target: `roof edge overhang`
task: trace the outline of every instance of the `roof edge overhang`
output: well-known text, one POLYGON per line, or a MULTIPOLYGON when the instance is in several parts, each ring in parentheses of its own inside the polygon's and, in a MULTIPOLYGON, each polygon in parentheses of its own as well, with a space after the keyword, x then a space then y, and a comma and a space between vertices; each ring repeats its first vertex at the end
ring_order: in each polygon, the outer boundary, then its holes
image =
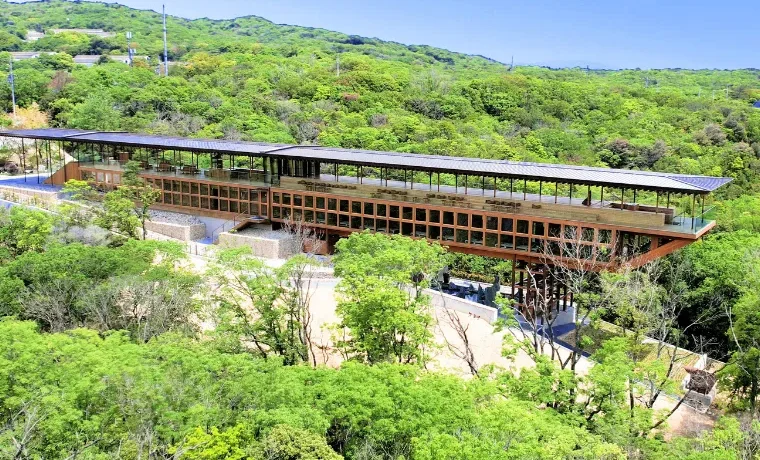
POLYGON ((614 173, 629 177, 633 175, 671 180, 684 185, 668 187, 609 180, 577 179, 536 174, 505 173, 463 168, 455 169, 411 164, 407 165, 392 164, 385 167, 432 173, 443 173, 526 180, 578 185, 599 186, 650 191, 706 195, 732 181, 733 178, 690 175, 644 171, 543 163, 518 162, 462 157, 455 157, 397 152, 379 152, 316 146, 279 144, 195 138, 184 138, 113 131, 99 131, 53 128, 0 131, 0 137, 21 138, 106 145, 121 145, 132 148, 158 149, 249 156, 286 157, 290 159, 318 161, 328 163, 337 163, 356 166, 383 167, 381 160, 370 162, 343 158, 315 157, 316 152, 386 156, 395 159, 407 157, 426 156, 431 160, 437 160, 445 162, 468 161, 482 167, 489 165, 509 165, 517 167, 551 169, 554 173, 558 169, 570 172, 599 173, 614 173), (158 141, 182 143, 193 142, 219 144, 226 147, 219 147, 182 145, 172 146, 158 141), (256 151, 237 150, 242 147, 256 147, 256 151), (103 135, 113 135, 115 139, 102 139, 103 135), (144 141, 145 137, 154 139, 154 143, 144 141), (97 140, 89 136, 98 136, 97 140))

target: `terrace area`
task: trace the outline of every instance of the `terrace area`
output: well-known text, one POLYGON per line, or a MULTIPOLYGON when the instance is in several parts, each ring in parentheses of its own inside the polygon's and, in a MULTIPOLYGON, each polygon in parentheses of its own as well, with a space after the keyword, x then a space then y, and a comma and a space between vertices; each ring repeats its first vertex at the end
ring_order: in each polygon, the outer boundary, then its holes
MULTIPOLYGON (((392 178, 391 173, 366 175, 347 175, 331 165, 323 165, 317 177, 280 177, 259 167, 252 161, 244 168, 230 160, 227 168, 203 168, 190 164, 174 164, 170 161, 141 161, 141 176, 154 179, 175 179, 224 184, 235 184, 259 187, 277 187, 288 190, 320 193, 378 200, 417 203, 424 205, 473 209, 493 212, 518 214, 562 220, 587 222, 663 232, 696 237, 711 225, 711 221, 704 219, 704 200, 697 201, 696 195, 691 203, 694 215, 688 215, 687 210, 679 209, 678 202, 683 203, 683 196, 589 186, 572 186, 556 183, 530 183, 526 181, 477 178, 473 187, 473 178, 446 177, 441 174, 432 175, 410 174, 402 180, 392 178), (428 179, 427 184, 420 179, 428 179)), ((123 172, 126 161, 111 159, 85 159, 80 167, 85 170, 123 172)))

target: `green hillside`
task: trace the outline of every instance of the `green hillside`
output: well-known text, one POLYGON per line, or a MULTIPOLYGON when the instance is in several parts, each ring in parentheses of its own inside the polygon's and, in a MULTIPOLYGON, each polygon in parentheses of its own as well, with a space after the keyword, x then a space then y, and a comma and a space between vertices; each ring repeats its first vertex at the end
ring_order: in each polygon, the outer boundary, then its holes
MULTIPOLYGON (((17 63, 18 98, 22 107, 37 102, 49 115, 51 125, 295 143, 550 162, 575 163, 729 176, 736 180, 721 192, 728 197, 759 189, 760 111, 750 106, 760 95, 759 70, 716 71, 665 70, 590 71, 519 67, 510 72, 507 66, 489 60, 429 47, 404 45, 322 30, 274 24, 256 16, 222 21, 169 18, 170 59, 185 63, 172 69, 170 79, 159 78, 152 67, 142 62, 132 69, 116 63, 87 68, 74 66, 64 55, 17 63)), ((155 65, 162 47, 160 14, 114 5, 53 1, 18 4, 0 4, 0 19, 7 24, 0 41, 3 50, 52 50, 72 54, 125 54, 125 31, 133 31, 138 55, 149 55, 155 65), (20 40, 29 29, 48 30, 55 27, 100 28, 118 33, 116 37, 103 39, 76 34, 49 35, 33 43, 20 40)), ((9 86, 0 87, 3 109, 10 110, 9 86)))

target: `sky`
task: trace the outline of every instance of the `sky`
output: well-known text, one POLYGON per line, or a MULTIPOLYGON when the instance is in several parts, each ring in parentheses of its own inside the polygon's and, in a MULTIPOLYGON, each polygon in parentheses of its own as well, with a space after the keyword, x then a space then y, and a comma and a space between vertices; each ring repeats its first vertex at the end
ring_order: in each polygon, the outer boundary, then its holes
MULTIPOLYGON (((168 14, 191 18, 227 19, 247 15, 257 15, 277 23, 314 27, 408 44, 424 44, 470 54, 478 54, 504 62, 511 62, 555 66, 589 66, 593 68, 760 68, 760 0, 732 0, 725 3, 705 0, 539 0, 516 2, 512 0, 374 0, 165 0, 168 14)), ((137 8, 161 10, 161 0, 119 0, 118 3, 137 8)))

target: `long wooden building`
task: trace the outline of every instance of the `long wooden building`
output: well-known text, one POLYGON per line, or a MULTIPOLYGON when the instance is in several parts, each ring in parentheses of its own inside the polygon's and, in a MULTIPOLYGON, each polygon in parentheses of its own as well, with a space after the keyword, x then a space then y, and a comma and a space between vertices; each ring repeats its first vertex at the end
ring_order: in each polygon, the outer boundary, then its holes
MULTIPOLYGON (((638 266, 677 250, 702 237, 715 223, 705 218, 712 192, 731 180, 724 178, 590 167, 305 146, 62 129, 5 130, 0 136, 12 138, 24 156, 37 155, 38 164, 63 165, 48 180, 59 185, 71 178, 90 180, 102 187, 119 187, 126 161, 138 161, 145 181, 164 192, 156 208, 217 217, 264 220, 277 229, 286 219, 297 220, 318 230, 329 252, 338 238, 362 230, 396 233, 440 242, 451 250, 512 260, 516 271, 534 265, 562 263, 563 258, 579 258, 596 270, 613 269, 623 263, 638 266)), ((513 287, 521 276, 512 272, 513 287)))

